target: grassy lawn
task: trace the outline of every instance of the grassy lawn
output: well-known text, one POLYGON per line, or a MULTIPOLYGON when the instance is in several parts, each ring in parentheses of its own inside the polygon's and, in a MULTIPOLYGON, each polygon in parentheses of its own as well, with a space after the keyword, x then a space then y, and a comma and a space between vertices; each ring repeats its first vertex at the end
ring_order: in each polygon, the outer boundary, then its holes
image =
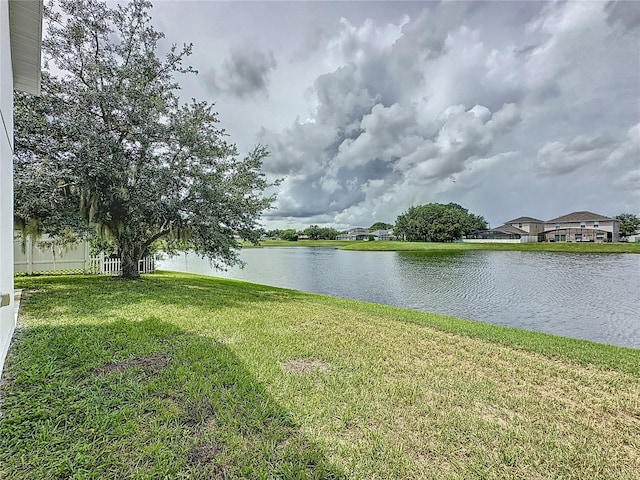
MULTIPOLYGON (((640 242, 632 243, 588 243, 548 242, 519 244, 483 243, 464 243, 460 242, 452 243, 407 242, 393 241, 344 241, 322 240, 300 240, 295 242, 280 240, 267 240, 260 243, 258 247, 331 247, 347 250, 370 251, 467 251, 472 250, 558 252, 585 253, 640 253, 640 242)), ((255 248, 251 243, 245 243, 242 248, 255 248)))
POLYGON ((9 355, 0 392, 0 479, 71 478, 81 479, 164 478, 352 478, 356 479, 419 478, 514 478, 636 479, 640 470, 640 351, 475 323, 437 315, 238 282, 184 274, 158 273, 131 284, 105 277, 23 277, 16 281, 24 289, 19 329, 9 355))

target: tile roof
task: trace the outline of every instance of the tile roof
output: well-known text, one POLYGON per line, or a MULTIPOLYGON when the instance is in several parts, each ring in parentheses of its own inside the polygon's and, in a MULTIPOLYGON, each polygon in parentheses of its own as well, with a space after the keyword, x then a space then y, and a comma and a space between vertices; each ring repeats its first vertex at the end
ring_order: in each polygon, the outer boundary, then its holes
POLYGON ((592 221, 610 221, 615 219, 594 213, 586 211, 578 211, 580 212, 575 212, 562 216, 549 220, 544 223, 556 223, 569 222, 592 221))
POLYGON ((528 233, 518 228, 514 227, 510 225, 503 225, 498 227, 490 229, 489 231, 509 234, 528 235, 528 233))
POLYGON ((544 223, 544 221, 530 217, 520 217, 506 222, 507 224, 518 223, 544 223))

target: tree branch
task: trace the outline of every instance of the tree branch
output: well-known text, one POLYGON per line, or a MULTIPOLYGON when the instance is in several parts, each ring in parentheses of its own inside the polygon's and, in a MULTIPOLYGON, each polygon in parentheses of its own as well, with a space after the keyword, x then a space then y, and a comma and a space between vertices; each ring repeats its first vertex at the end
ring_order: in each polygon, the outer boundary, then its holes
POLYGON ((151 245, 152 243, 166 235, 170 233, 170 229, 165 229, 158 232, 152 236, 146 241, 143 243, 142 248, 143 251, 151 245))

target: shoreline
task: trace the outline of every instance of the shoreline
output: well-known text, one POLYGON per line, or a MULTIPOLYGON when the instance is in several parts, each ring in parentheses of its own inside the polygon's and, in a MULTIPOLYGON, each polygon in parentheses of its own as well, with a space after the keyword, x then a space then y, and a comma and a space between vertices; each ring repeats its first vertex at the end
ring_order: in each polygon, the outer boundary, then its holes
POLYGON ((477 251, 512 251, 535 252, 576 253, 617 253, 640 254, 640 242, 630 243, 572 243, 564 242, 514 243, 470 243, 460 242, 446 243, 424 242, 378 241, 346 241, 324 240, 302 240, 294 241, 272 240, 265 240, 256 246, 249 244, 242 244, 242 248, 308 247, 317 248, 334 248, 355 251, 391 251, 414 252, 454 252, 477 251))

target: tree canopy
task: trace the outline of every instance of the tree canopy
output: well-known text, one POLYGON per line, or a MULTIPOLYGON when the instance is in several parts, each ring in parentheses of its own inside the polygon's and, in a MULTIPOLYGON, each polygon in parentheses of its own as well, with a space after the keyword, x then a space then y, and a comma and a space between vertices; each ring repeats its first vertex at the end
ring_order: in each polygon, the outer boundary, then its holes
POLYGON ((620 220, 620 235, 626 237, 634 234, 638 230, 640 229, 640 217, 634 214, 626 213, 616 215, 615 219, 620 220))
POLYGON ((44 68, 41 97, 16 93, 14 165, 17 225, 56 235, 68 230, 81 231, 89 226, 114 243, 122 261, 122 275, 128 278, 138 278, 137 263, 154 241, 164 238, 169 249, 177 242, 187 240, 192 248, 219 266, 237 263, 237 236, 254 242, 258 240, 257 222, 262 212, 272 204, 274 198, 263 194, 270 185, 261 170, 263 160, 269 153, 259 145, 240 159, 236 146, 228 143, 212 105, 194 99, 187 103, 180 103, 176 75, 195 72, 183 63, 191 53, 192 45, 172 46, 163 57, 158 54, 158 41, 164 36, 150 24, 150 1, 134 0, 126 4, 108 4, 95 0, 63 0, 44 9, 49 31, 43 41, 44 68))
POLYGON ((483 217, 469 213, 468 210, 457 204, 453 203, 445 204, 431 203, 409 208, 406 212, 398 216, 394 230, 395 235, 408 241, 435 242, 451 242, 473 231, 487 228, 487 224, 483 217))
POLYGON ((369 227, 369 231, 386 230, 393 228, 393 225, 383 222, 377 222, 375 223, 369 227))
POLYGON ((282 240, 291 241, 297 241, 299 236, 298 232, 294 229, 285 229, 280 232, 280 237, 282 240))
POLYGON ((311 225, 304 230, 303 234, 314 240, 322 239, 323 240, 335 240, 338 233, 336 229, 329 227, 320 227, 317 225, 311 225))

